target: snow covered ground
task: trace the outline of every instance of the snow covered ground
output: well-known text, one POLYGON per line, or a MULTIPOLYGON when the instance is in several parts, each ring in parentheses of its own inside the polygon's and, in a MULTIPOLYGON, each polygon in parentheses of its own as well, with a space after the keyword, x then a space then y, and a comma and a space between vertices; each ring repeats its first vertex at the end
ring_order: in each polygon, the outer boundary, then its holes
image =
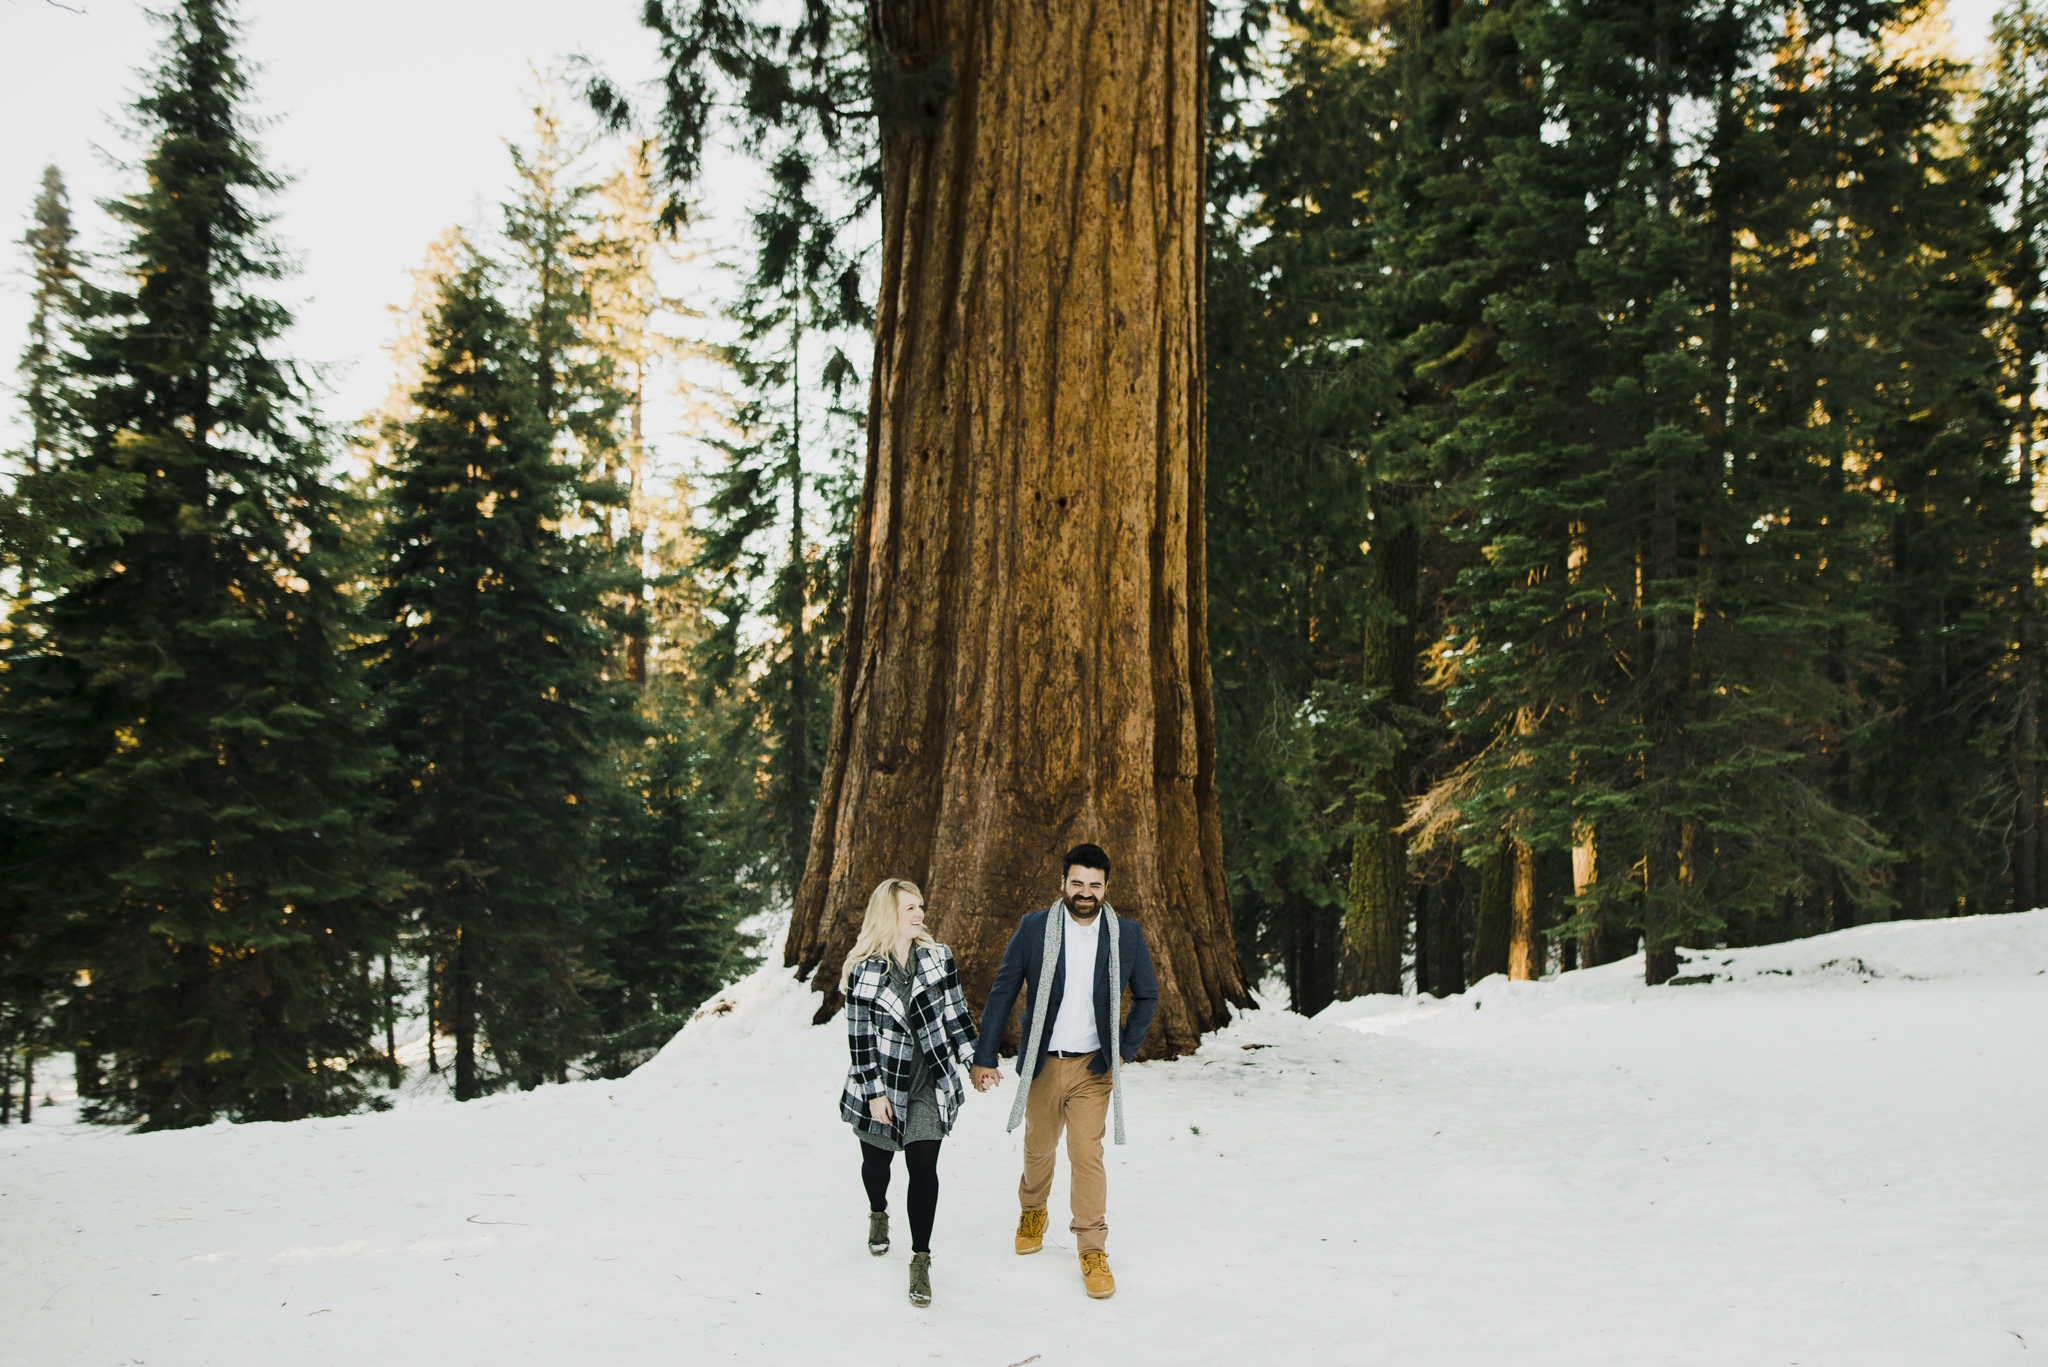
POLYGON ((1112 1301, 1082 1296, 1058 1185, 1046 1254, 1011 1254, 1019 1142, 1002 1131, 1010 1094, 972 1098, 944 1157, 930 1309, 905 1304, 906 1230, 889 1257, 868 1258, 856 1143, 836 1117, 844 1032, 806 1024, 816 998, 772 969, 743 982, 633 1078, 349 1119, 132 1136, 60 1122, 0 1130, 0 1354, 7 1364, 821 1364, 1447 1364, 2023 1364, 2048 1346, 2048 910, 2023 916, 1874 926, 1788 945, 1693 956, 1685 974, 1714 981, 1647 990, 1629 963, 1527 985, 1492 979, 1446 1002, 1382 998, 1338 1005, 1312 1021, 1271 1009, 1247 1013, 1190 1059, 1137 1066, 1126 1077, 1130 1145, 1110 1152, 1112 1301))

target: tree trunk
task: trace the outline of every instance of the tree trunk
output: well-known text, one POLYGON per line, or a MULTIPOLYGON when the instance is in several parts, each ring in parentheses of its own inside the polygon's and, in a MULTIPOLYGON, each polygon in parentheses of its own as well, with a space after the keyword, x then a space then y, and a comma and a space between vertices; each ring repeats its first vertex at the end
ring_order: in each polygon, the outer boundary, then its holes
MULTIPOLYGON (((1377 801, 1360 814, 1367 828, 1355 839, 1341 965, 1340 995, 1347 998, 1369 993, 1399 994, 1402 986, 1402 938, 1408 911, 1408 836, 1402 831, 1411 767, 1405 739, 1401 739, 1384 768, 1370 780, 1377 801)), ((1420 538, 1399 499, 1376 499, 1374 577, 1377 602, 1364 630, 1362 683, 1383 692, 1389 730, 1398 730, 1400 711, 1413 705, 1414 623, 1419 576, 1420 538)))
POLYGON ((2014 740, 2016 789, 2013 862, 2014 880, 2012 911, 2029 911, 2039 904, 2039 831, 2042 796, 2036 754, 2039 743, 2038 726, 2038 695, 2041 664, 2040 624, 2030 603, 2021 620, 2021 647, 2018 660, 2019 688, 2018 714, 2014 740))
POLYGON ((1565 910, 1562 899, 1572 876, 1571 852, 1561 849, 1541 850, 1516 838, 1510 842, 1511 875, 1509 960, 1508 975, 1512 980, 1533 981, 1541 979, 1549 966, 1549 931, 1558 925, 1565 910))
POLYGON ((382 958, 385 1038, 391 1088, 395 1090, 401 1085, 403 1070, 397 1058, 395 1042, 395 1000, 397 988, 393 968, 392 956, 387 951, 382 958))
POLYGON ((1289 1010, 1312 1017, 1336 999, 1337 967, 1341 930, 1338 914, 1330 909, 1312 903, 1296 894, 1284 904, 1283 938, 1280 947, 1283 972, 1289 995, 1289 1010))
MULTIPOLYGON (((643 349, 637 349, 633 359, 633 380, 629 405, 629 486, 627 508, 629 541, 635 572, 645 569, 647 517, 646 467, 646 448, 644 438, 644 408, 647 364, 643 349)), ((650 624, 645 615, 648 611, 645 591, 636 589, 636 605, 643 615, 629 636, 627 671, 630 682, 637 688, 646 684, 650 624)))
POLYGON ((439 994, 445 981, 438 953, 429 953, 426 965, 427 976, 426 993, 427 1016, 426 1033, 428 1052, 429 1075, 438 1075, 440 1071, 437 1043, 437 1037, 441 1019, 439 1008, 439 994))
POLYGON ((455 1045, 455 1096, 461 1102, 477 1097, 475 976, 472 970, 472 936, 466 927, 457 927, 453 960, 451 967, 453 982, 453 1025, 455 1045))
MULTIPOLYGON (((1533 845, 1517 836, 1508 841, 1511 882, 1509 921, 1508 974, 1511 980, 1532 981, 1541 977, 1544 964, 1538 896, 1538 855, 1533 845)), ((1524 737, 1534 736, 1535 728, 1534 718, 1526 707, 1518 712, 1517 732, 1524 737)))
POLYGON ((1429 985, 1432 981, 1433 960, 1431 939, 1434 911, 1430 889, 1425 883, 1413 888, 1413 942, 1414 960, 1413 967, 1415 990, 1418 997, 1429 991, 1429 985))
POLYGON ((1510 965, 1510 925, 1513 872, 1509 839, 1502 836, 1482 865, 1479 900, 1473 933, 1471 980, 1476 982, 1490 975, 1507 973, 1510 965))
POLYGON ((970 1003, 980 1004, 1019 916, 1055 900, 1063 848, 1090 839, 1111 853, 1110 903, 1145 930, 1162 994, 1146 1057, 1183 1054, 1249 999, 1232 943, 1215 792, 1203 523, 1202 256, 1205 7, 1194 0, 1113 0, 1094 6, 877 0, 873 26, 906 90, 942 70, 952 89, 921 112, 890 108, 883 135, 883 238, 866 472, 853 550, 842 669, 806 872, 795 905, 785 958, 825 994, 820 1021, 838 1008, 837 975, 873 886, 889 875, 922 883, 934 932, 953 946, 970 1003))
MULTIPOLYGON (((1846 628, 1836 625, 1826 630, 1823 654, 1823 674, 1836 693, 1838 709, 1825 741, 1826 790, 1834 806, 1842 812, 1850 809, 1852 769, 1846 738, 1855 721, 1848 707, 1849 676, 1846 628)), ((1856 923, 1855 908, 1840 870, 1831 868, 1828 873, 1828 931, 1850 928, 1856 923)), ((1845 487, 1844 455, 1839 442, 1832 448, 1825 486, 1830 520, 1842 518, 1842 500, 1845 487)), ((1839 606, 1838 596, 1847 597, 1848 585, 1837 576, 1843 587, 1826 595, 1831 612, 1839 606)), ((1839 415, 1829 409, 1828 421, 1839 421, 1839 415)))
POLYGON ((1529 843, 1516 839, 1510 841, 1511 883, 1508 975, 1511 980, 1532 981, 1541 977, 1544 964, 1538 909, 1537 851, 1529 843))
POLYGON ((1690 624, 1671 604, 1673 585, 1679 574, 1676 477, 1667 469, 1656 473, 1650 535, 1651 592, 1655 600, 1652 621, 1651 679, 1645 726, 1647 745, 1645 781, 1655 803, 1644 862, 1644 933, 1646 984, 1659 985, 1677 972, 1677 940, 1684 930, 1680 917, 1682 816, 1672 809, 1682 764, 1685 668, 1682 657, 1690 624))
POLYGON ((1432 991, 1439 997, 1462 993, 1465 988, 1464 867, 1454 851, 1444 878, 1436 887, 1429 920, 1431 939, 1432 991))
MULTIPOLYGON (((1399 816, 1388 817, 1355 838, 1340 962, 1340 996, 1347 999, 1366 994, 1399 994, 1401 990, 1402 942, 1408 887, 1405 837, 1395 826, 1399 816)), ((1381 809, 1398 812, 1401 795, 1392 773, 1386 773, 1375 786, 1380 790, 1381 809)))
MULTIPOLYGON (((1572 896, 1587 896, 1596 875, 1597 830, 1590 820, 1581 820, 1573 826, 1570 855, 1572 896)), ((1605 917, 1603 912, 1595 916, 1574 944, 1574 962, 1565 967, 1591 968, 1605 961, 1605 917)), ((1585 581, 1592 558, 1588 526, 1582 522, 1572 524, 1572 545, 1567 557, 1567 576, 1575 594, 1585 581)), ((1581 600, 1572 610, 1572 633, 1582 641, 1591 637, 1600 629, 1594 619, 1595 609, 1590 601, 1581 600)), ((1571 725, 1576 729, 1592 727, 1595 699, 1584 690, 1572 694, 1569 705, 1571 725)), ((1584 914, 1584 908, 1577 908, 1574 914, 1584 914)))
MULTIPOLYGON (((1598 861, 1597 830, 1589 823, 1579 827, 1577 844, 1572 849, 1572 883, 1574 897, 1584 897, 1590 894, 1598 877, 1598 861)), ((1579 968, 1592 968, 1607 962, 1608 953, 1604 912, 1580 934, 1578 949, 1579 968)))
POLYGON ((804 612, 809 593, 803 546, 803 482, 801 424, 800 323, 795 323, 792 334, 790 447, 786 469, 790 506, 788 581, 784 607, 789 644, 789 717, 783 743, 788 790, 788 874, 793 884, 803 871, 812 813, 807 801, 810 723, 804 612))
POLYGON ((2018 650, 2016 663, 2017 711, 2014 740, 2015 807, 2012 864, 2014 877, 2012 911, 2029 911, 2038 904, 2041 794, 2037 763, 2039 690, 2042 661, 2041 625, 2034 580, 2034 419, 2033 394, 2036 366, 2030 320, 2035 293, 2031 250, 2018 309, 2018 399, 2016 473, 2020 519, 2014 543, 2017 563, 2016 584, 2019 612, 2018 650))

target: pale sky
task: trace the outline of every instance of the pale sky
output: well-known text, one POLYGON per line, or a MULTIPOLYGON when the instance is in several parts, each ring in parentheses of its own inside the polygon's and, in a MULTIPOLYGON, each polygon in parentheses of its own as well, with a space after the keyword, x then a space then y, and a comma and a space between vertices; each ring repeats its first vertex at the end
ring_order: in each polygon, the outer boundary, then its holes
MULTIPOLYGON (((504 142, 529 138, 528 70, 582 52, 625 80, 639 82, 658 73, 656 43, 635 21, 641 0, 354 0, 319 6, 306 0, 248 0, 240 7, 260 110, 275 121, 261 138, 269 165, 296 178, 278 202, 275 231, 305 268, 282 292, 300 318, 287 350, 298 358, 332 365, 328 417, 345 422, 377 403, 388 382, 389 307, 410 297, 410 276, 429 242, 450 224, 493 225, 510 175, 504 142)), ((0 222, 6 264, 0 267, 0 366, 9 381, 26 332, 27 306, 19 247, 45 162, 55 160, 70 183, 75 218, 88 248, 107 245, 106 222, 92 201, 134 188, 135 178, 108 167, 94 145, 134 156, 113 124, 155 48, 156 32, 133 0, 75 0, 82 14, 39 0, 0 0, 0 222)), ((1994 0, 1952 0, 1949 11, 1958 55, 1974 54, 1983 44, 1994 0)), ((0 397, 0 442, 18 432, 18 405, 0 397)), ((713 219, 711 233, 730 236, 731 226, 713 219)), ((722 186, 707 194, 715 215, 722 186)))
POLYGON ((1971 57, 1977 55, 1987 43, 1992 16, 2002 6, 1994 0, 1948 0, 1947 14, 1950 21, 1957 57, 1971 57))
MULTIPOLYGON (((244 55, 263 68, 253 74, 258 109, 275 121, 260 136, 267 165, 296 179, 276 201, 274 232, 304 267, 280 292, 300 321, 285 350, 299 359, 333 364, 333 396, 322 405, 328 418, 346 422, 380 401, 390 379, 383 349, 394 329, 388 307, 411 297, 411 276, 430 241, 451 224, 494 226, 511 174, 505 141, 531 142, 530 71, 580 51, 625 80, 645 80, 660 68, 654 36, 635 22, 641 0, 356 0, 325 6, 302 0, 243 0, 244 55)), ((0 0, 0 222, 0 367, 8 393, 29 317, 20 240, 47 162, 57 162, 69 183, 75 223, 87 248, 107 245, 108 223, 92 201, 137 188, 137 176, 110 168, 94 145, 131 159, 136 151, 111 122, 138 87, 137 69, 151 62, 159 32, 133 0, 69 0, 83 15, 37 0, 0 0)), ((19 405, 1 396, 0 443, 15 439, 19 405)))

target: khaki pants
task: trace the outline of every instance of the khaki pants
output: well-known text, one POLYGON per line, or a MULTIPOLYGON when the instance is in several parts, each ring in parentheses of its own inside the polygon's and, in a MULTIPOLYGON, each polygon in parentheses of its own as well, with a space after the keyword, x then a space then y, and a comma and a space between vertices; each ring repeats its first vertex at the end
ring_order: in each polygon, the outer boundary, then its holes
POLYGON ((1093 1075, 1087 1069, 1097 1054, 1068 1060, 1047 1056, 1043 1071, 1031 1082, 1026 1103, 1023 1176, 1018 1190, 1021 1209, 1046 1209, 1053 1184, 1056 1151, 1061 1131, 1065 1129, 1070 1172, 1071 1229, 1080 1252, 1106 1248, 1106 1175, 1103 1160, 1103 1139, 1112 1086, 1110 1074, 1093 1075))

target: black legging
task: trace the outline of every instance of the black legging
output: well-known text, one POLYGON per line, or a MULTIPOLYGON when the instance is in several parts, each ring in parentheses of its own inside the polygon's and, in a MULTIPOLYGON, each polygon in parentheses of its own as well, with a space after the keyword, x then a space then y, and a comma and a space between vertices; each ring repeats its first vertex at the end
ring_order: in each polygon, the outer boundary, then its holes
MULTIPOLYGON (((903 1148, 908 1174, 908 1215, 911 1231, 913 1252, 930 1252, 929 1243, 939 1189, 936 1167, 942 1140, 924 1140, 910 1143, 903 1148)), ((873 1211, 884 1211, 891 1170, 892 1151, 862 1142, 862 1180, 873 1211)))

